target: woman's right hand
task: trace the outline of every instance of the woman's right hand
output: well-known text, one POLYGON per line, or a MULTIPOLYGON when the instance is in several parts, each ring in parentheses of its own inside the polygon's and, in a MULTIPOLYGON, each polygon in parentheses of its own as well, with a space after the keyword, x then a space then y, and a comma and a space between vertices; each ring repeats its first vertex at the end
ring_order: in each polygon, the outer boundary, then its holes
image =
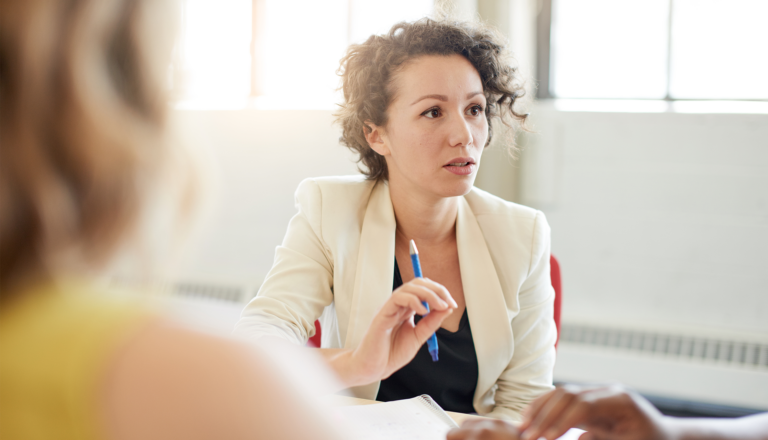
POLYGON ((444 319, 458 306, 445 287, 427 278, 414 278, 394 291, 391 296, 378 312, 371 323, 359 346, 341 358, 337 357, 333 363, 338 364, 334 367, 348 386, 363 385, 387 378, 412 360, 420 348, 441 325, 444 319), (414 314, 424 315, 427 311, 421 301, 429 304, 430 312, 420 320, 418 324, 414 324, 414 314), (343 367, 337 363, 343 362, 343 367))

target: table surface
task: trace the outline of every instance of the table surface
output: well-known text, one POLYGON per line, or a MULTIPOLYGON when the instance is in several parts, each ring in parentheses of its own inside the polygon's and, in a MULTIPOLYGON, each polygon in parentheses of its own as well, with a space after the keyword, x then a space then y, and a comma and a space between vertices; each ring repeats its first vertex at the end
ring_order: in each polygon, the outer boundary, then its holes
MULTIPOLYGON (((327 397, 330 405, 337 406, 368 405, 382 403, 377 401, 339 395, 334 395, 327 397)), ((447 411, 446 412, 459 426, 464 420, 475 419, 482 419, 486 418, 481 416, 447 411)))

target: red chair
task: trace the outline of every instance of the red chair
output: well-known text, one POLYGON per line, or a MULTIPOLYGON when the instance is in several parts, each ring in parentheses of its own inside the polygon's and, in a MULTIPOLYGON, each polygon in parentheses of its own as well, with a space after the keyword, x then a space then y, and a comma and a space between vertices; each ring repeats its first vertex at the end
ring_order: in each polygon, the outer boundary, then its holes
POLYGON ((307 345, 310 346, 319 348, 321 345, 321 328, 319 320, 316 320, 314 324, 316 332, 315 335, 310 338, 309 339, 307 345))
MULTIPOLYGON (((557 349, 560 333, 561 311, 562 294, 561 285, 561 277, 559 261, 552 255, 550 257, 550 272, 552 285, 555 292, 554 305, 554 320, 556 325, 557 335, 555 346, 557 349)), ((319 324, 317 324, 317 328, 319 328, 319 324)))
MULTIPOLYGON (((560 268, 559 263, 555 257, 551 254, 550 259, 550 272, 552 285, 555 292, 554 307, 554 319, 557 331, 557 337, 555 345, 556 349, 559 341, 560 332, 561 304, 562 299, 561 280, 560 268)), ((309 339, 308 346, 321 347, 321 329, 319 320, 315 320, 315 324, 316 334, 309 339)))

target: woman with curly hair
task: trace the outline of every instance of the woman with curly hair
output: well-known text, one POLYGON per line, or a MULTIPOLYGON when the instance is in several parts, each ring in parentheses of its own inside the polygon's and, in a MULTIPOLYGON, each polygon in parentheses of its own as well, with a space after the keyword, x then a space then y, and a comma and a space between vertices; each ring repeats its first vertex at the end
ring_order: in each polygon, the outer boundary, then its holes
POLYGON ((387 401, 428 394, 447 410, 519 420, 522 408, 551 388, 556 332, 553 317, 553 292, 549 275, 550 231, 542 212, 499 199, 473 186, 483 151, 491 139, 491 120, 498 119, 512 127, 526 119, 515 106, 523 91, 521 80, 499 36, 481 25, 425 19, 416 22, 396 24, 387 35, 376 36, 349 48, 340 68, 344 101, 336 117, 342 128, 341 142, 358 154, 363 176, 314 178, 303 181, 295 194, 299 212, 291 221, 282 245, 277 248, 274 264, 259 293, 245 309, 235 331, 251 337, 278 336, 303 345, 315 332, 314 322, 322 315, 322 354, 358 397, 387 401), (425 278, 414 278, 409 256, 409 241, 417 243, 425 278), (434 363, 423 344, 434 331, 439 342, 439 361, 434 363), (427 311, 420 302, 428 302, 432 312, 420 319, 427 311))

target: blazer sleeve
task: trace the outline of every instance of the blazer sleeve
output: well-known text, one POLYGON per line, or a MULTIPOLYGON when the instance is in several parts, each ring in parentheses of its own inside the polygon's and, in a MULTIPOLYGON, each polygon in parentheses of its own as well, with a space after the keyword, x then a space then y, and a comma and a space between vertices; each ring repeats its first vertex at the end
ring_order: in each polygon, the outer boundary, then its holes
POLYGON ((515 421, 521 421, 523 409, 536 398, 553 388, 553 371, 555 360, 555 344, 557 332, 554 320, 554 290, 551 284, 550 271, 550 229, 543 213, 537 212, 534 223, 529 272, 519 291, 519 313, 511 321, 514 343, 513 355, 507 367, 497 381, 497 388, 495 396, 495 407, 488 416, 515 421))
POLYGON ((316 182, 308 179, 300 184, 295 195, 298 212, 290 221, 283 243, 277 247, 273 265, 257 295, 244 309, 234 331, 236 335, 252 340, 265 336, 275 336, 303 345, 315 333, 314 322, 333 299, 333 259, 330 251, 322 239, 322 193, 316 182))

